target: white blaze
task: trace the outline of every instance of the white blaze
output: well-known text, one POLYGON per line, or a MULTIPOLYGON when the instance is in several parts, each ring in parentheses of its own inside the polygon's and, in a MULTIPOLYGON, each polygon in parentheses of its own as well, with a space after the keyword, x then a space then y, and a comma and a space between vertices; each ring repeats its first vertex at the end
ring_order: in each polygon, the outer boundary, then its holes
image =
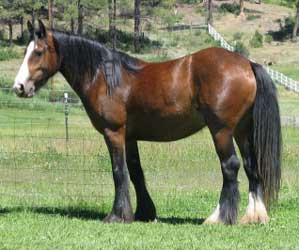
POLYGON ((15 79, 14 86, 14 87, 18 87, 19 84, 24 84, 24 86, 30 77, 30 74, 28 65, 28 61, 33 51, 35 46, 34 41, 31 41, 28 46, 27 49, 26 54, 24 58, 23 62, 15 79))

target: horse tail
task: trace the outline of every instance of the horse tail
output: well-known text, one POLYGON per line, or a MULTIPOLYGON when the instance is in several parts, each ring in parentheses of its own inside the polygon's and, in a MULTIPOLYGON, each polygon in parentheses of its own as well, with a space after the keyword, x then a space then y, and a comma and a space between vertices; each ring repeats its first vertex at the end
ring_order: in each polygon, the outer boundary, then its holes
POLYGON ((261 65, 251 62, 251 66, 256 78, 257 88, 255 100, 253 108, 253 143, 257 164, 257 173, 262 185, 264 202, 269 209, 271 203, 277 200, 281 181, 281 148, 282 142, 280 118, 280 114, 275 85, 266 70, 261 65))

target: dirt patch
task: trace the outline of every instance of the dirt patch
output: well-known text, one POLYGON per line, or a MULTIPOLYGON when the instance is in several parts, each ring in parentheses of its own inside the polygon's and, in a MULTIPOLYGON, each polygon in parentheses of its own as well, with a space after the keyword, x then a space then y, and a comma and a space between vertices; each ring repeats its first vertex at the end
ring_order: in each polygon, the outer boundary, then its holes
MULTIPOLYGON (((250 57, 255 59, 258 63, 266 63, 271 62, 275 65, 281 65, 285 68, 287 67, 294 68, 294 72, 298 64, 299 52, 298 48, 299 42, 284 41, 280 42, 275 41, 271 43, 264 42, 264 46, 258 49, 250 48, 249 42, 257 29, 264 36, 271 32, 280 30, 281 26, 286 18, 295 14, 295 10, 290 8, 271 4, 258 4, 245 2, 245 17, 241 17, 231 13, 220 13, 216 10, 223 4, 232 4, 234 0, 224 0, 218 1, 214 0, 214 26, 223 36, 229 43, 234 44, 234 34, 238 32, 243 34, 241 40, 250 49, 250 57)), ((205 18, 203 14, 206 7, 202 4, 192 6, 184 5, 180 5, 178 12, 184 14, 184 23, 197 23, 201 21, 204 22, 205 18)), ((297 78, 299 80, 299 73, 297 78)))

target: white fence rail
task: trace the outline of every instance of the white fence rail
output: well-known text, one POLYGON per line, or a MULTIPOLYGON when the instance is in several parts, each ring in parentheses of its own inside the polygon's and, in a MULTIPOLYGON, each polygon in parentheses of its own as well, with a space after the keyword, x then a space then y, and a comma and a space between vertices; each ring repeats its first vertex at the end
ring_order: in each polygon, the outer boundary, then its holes
MULTIPOLYGON (((296 81, 286 76, 280 72, 274 70, 267 66, 263 66, 267 71, 273 80, 279 84, 296 93, 299 93, 299 83, 296 81)), ((208 25, 208 33, 212 36, 215 41, 219 41, 221 46, 222 47, 230 51, 235 51, 235 48, 228 43, 216 30, 214 27, 209 24, 208 25)))

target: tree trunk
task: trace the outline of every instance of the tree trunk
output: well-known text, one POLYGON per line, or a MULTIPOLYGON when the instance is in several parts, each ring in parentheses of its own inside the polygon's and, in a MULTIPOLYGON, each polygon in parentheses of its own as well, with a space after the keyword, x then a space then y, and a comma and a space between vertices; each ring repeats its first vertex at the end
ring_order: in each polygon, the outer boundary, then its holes
POLYGON ((213 5, 213 1, 212 0, 208 0, 208 16, 207 20, 208 24, 211 24, 212 26, 213 22, 213 14, 212 10, 213 6, 211 5, 213 5))
POLYGON ((53 15, 53 0, 48 0, 48 17, 50 28, 52 29, 54 28, 53 15))
POLYGON ((113 21, 114 25, 113 30, 113 49, 117 48, 116 47, 116 0, 114 0, 113 3, 113 21))
POLYGON ((13 44, 13 28, 12 21, 10 20, 8 21, 9 33, 9 45, 12 46, 13 44))
POLYGON ((22 42, 24 38, 24 18, 22 17, 20 17, 20 23, 21 37, 22 42))
POLYGON ((298 0, 297 4, 296 13, 294 26, 292 34, 292 40, 295 40, 297 36, 298 29, 299 15, 299 0, 298 0))
POLYGON ((244 16, 245 15, 244 12, 244 0, 240 0, 240 16, 244 16))
POLYGON ((82 35, 83 29, 83 6, 81 4, 81 0, 78 0, 78 24, 77 33, 78 35, 82 35))
POLYGON ((115 49, 116 45, 116 0, 108 0, 108 7, 109 25, 109 39, 112 45, 113 49, 115 49))
POLYGON ((75 19, 71 18, 71 23, 70 24, 71 30, 71 34, 74 34, 74 20, 75 19))
POLYGON ((35 11, 32 7, 31 14, 31 22, 34 28, 35 26, 35 11))
POLYGON ((113 20, 112 21, 113 17, 113 13, 112 0, 108 0, 108 11, 109 27, 109 34, 111 41, 112 36, 111 35, 113 31, 112 32, 113 28, 113 22, 112 24, 113 20))
POLYGON ((135 0, 134 18, 135 23, 134 24, 134 48, 136 53, 139 53, 140 51, 140 0, 135 0))

